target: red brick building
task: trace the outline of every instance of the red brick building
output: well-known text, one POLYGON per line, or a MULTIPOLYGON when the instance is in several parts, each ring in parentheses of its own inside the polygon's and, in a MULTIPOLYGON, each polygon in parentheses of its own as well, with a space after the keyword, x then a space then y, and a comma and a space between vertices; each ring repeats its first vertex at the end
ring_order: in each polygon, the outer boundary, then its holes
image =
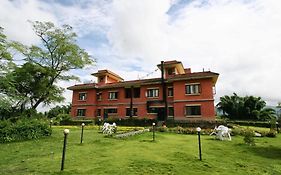
POLYGON ((98 117, 105 119, 109 117, 118 118, 125 118, 129 117, 140 118, 153 118, 162 121, 168 118, 172 118, 176 120, 186 120, 190 119, 201 120, 211 120, 215 119, 214 99, 214 88, 219 74, 210 71, 196 72, 192 73, 190 68, 185 69, 180 61, 174 61, 167 61, 157 65, 162 74, 161 78, 145 79, 141 80, 125 81, 118 75, 108 70, 100 70, 92 75, 97 77, 97 83, 82 84, 71 86, 68 89, 73 91, 71 116, 75 118, 85 117, 86 118, 93 118, 98 117))

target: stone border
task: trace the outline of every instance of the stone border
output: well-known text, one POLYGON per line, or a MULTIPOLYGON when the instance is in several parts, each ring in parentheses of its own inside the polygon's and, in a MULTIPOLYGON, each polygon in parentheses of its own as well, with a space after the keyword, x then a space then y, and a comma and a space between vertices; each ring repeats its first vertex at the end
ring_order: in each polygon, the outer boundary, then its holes
POLYGON ((113 137, 118 138, 125 138, 131 136, 133 136, 137 134, 141 134, 145 132, 149 132, 151 130, 147 129, 145 129, 143 130, 133 131, 121 134, 116 135, 113 137))

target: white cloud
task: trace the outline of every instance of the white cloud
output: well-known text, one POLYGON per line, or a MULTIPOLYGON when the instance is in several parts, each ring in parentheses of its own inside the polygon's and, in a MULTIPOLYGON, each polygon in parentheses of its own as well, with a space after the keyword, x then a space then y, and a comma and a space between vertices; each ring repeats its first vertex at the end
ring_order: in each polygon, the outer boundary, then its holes
POLYGON ((48 11, 48 4, 34 0, 13 0, 15 1, 2 0, 0 3, 0 26, 4 27, 4 32, 8 37, 9 39, 19 41, 23 43, 28 45, 40 42, 33 32, 30 22, 28 24, 28 20, 34 21, 38 20, 39 21, 51 21, 56 22, 56 18, 53 14, 48 11))
MULTIPOLYGON (((176 59, 182 61, 186 67, 191 67, 193 71, 211 70, 220 73, 217 85, 217 97, 235 92, 242 95, 256 95, 266 99, 269 104, 274 105, 281 100, 281 95, 279 91, 281 84, 277 76, 281 74, 281 10, 281 1, 271 0, 220 0, 210 1, 202 0, 192 1, 184 7, 183 3, 176 13, 167 13, 172 6, 182 1, 176 0, 138 0, 90 1, 86 6, 78 3, 66 6, 51 1, 49 4, 33 0, 17 1, 22 3, 13 3, 9 1, 0 1, 0 24, 7 28, 6 33, 14 37, 34 42, 29 24, 25 23, 26 19, 35 19, 42 20, 49 19, 60 24, 65 23, 72 25, 80 37, 94 33, 105 34, 109 43, 100 43, 100 47, 95 48, 90 46, 85 49, 98 58, 98 65, 92 69, 83 70, 82 81, 92 79, 91 73, 99 69, 107 68, 119 74, 127 80, 136 78, 154 70, 161 60, 169 60, 176 59), (10 15, 12 11, 14 15, 10 15)), ((93 42, 99 42, 94 37, 93 42)), ((67 95, 68 102, 71 96, 67 95)))
POLYGON ((281 71, 277 65, 281 65, 281 10, 281 1, 231 1, 212 1, 202 6, 202 2, 196 1, 181 9, 178 13, 176 19, 167 15, 167 12, 170 6, 169 1, 163 1, 159 2, 151 1, 144 1, 140 4, 129 1, 116 1, 113 4, 113 11, 114 21, 109 32, 108 36, 118 56, 125 59, 132 57, 140 57, 143 61, 141 66, 152 68, 155 65, 162 59, 173 58, 183 61, 184 65, 192 68, 196 71, 201 71, 203 68, 212 70, 221 74, 217 86, 217 97, 234 92, 244 95, 257 95, 263 97, 273 104, 281 100, 281 96, 278 92, 281 83, 276 80, 281 71))

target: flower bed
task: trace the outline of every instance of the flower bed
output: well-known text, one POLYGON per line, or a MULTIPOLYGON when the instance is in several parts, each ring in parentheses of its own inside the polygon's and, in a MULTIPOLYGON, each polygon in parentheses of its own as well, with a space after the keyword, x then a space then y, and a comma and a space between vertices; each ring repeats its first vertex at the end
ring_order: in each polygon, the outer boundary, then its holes
POLYGON ((125 138, 131 136, 135 136, 133 135, 140 134, 145 132, 149 132, 149 129, 142 129, 144 130, 133 131, 125 133, 120 134, 113 136, 116 138, 125 138))

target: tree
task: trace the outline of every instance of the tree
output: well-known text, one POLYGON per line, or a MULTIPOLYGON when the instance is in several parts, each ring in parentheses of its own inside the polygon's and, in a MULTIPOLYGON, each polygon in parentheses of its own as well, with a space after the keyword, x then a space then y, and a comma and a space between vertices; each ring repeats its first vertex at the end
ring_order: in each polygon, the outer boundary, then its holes
POLYGON ((227 117, 232 119, 236 118, 237 119, 241 117, 241 111, 243 104, 243 100, 235 93, 234 92, 232 96, 228 96, 226 95, 222 97, 220 97, 220 101, 217 105, 218 109, 222 111, 224 116, 228 116, 227 117))
POLYGON ((220 101, 217 105, 218 109, 222 111, 223 111, 224 116, 230 119, 234 119, 253 120, 266 120, 271 118, 274 116, 273 113, 274 110, 272 109, 265 108, 266 104, 260 97, 249 96, 241 97, 235 93, 231 96, 226 95, 222 97, 220 97, 220 101))
POLYGON ((11 72, 5 75, 6 83, 0 86, 0 90, 8 96, 10 95, 15 96, 21 109, 29 108, 36 109, 41 103, 46 104, 54 102, 61 102, 64 98, 62 95, 63 89, 56 85, 57 81, 77 79, 77 77, 67 74, 70 70, 82 68, 89 64, 94 63, 89 54, 75 43, 77 35, 72 31, 72 27, 68 25, 63 25, 61 28, 57 27, 51 22, 39 22, 37 21, 32 23, 34 32, 41 40, 42 44, 38 46, 33 45, 29 47, 19 43, 14 43, 15 48, 24 56, 25 63, 11 72))
POLYGON ((8 52, 9 44, 6 39, 7 38, 3 33, 3 29, 4 28, 0 27, 0 59, 1 61, 6 60, 11 60, 12 57, 9 51, 8 52))
POLYGON ((27 108, 33 108, 34 104, 38 101, 38 99, 45 95, 46 90, 50 91, 49 95, 45 97, 44 103, 47 104, 51 103, 53 101, 60 102, 64 99, 61 96, 63 89, 54 85, 49 86, 48 89, 46 89, 52 76, 52 72, 47 68, 43 68, 37 65, 30 62, 27 62, 21 66, 15 68, 14 71, 7 73, 5 77, 0 83, 0 85, 2 92, 15 101, 14 106, 15 109, 19 109, 19 112, 23 112, 27 108))
POLYGON ((70 104, 68 105, 57 106, 51 109, 47 112, 46 113, 45 115, 49 118, 55 118, 60 114, 69 114, 71 109, 71 105, 70 104))
POLYGON ((260 111, 258 116, 259 120, 268 121, 274 119, 276 119, 276 111, 274 109, 270 108, 265 108, 260 111))

